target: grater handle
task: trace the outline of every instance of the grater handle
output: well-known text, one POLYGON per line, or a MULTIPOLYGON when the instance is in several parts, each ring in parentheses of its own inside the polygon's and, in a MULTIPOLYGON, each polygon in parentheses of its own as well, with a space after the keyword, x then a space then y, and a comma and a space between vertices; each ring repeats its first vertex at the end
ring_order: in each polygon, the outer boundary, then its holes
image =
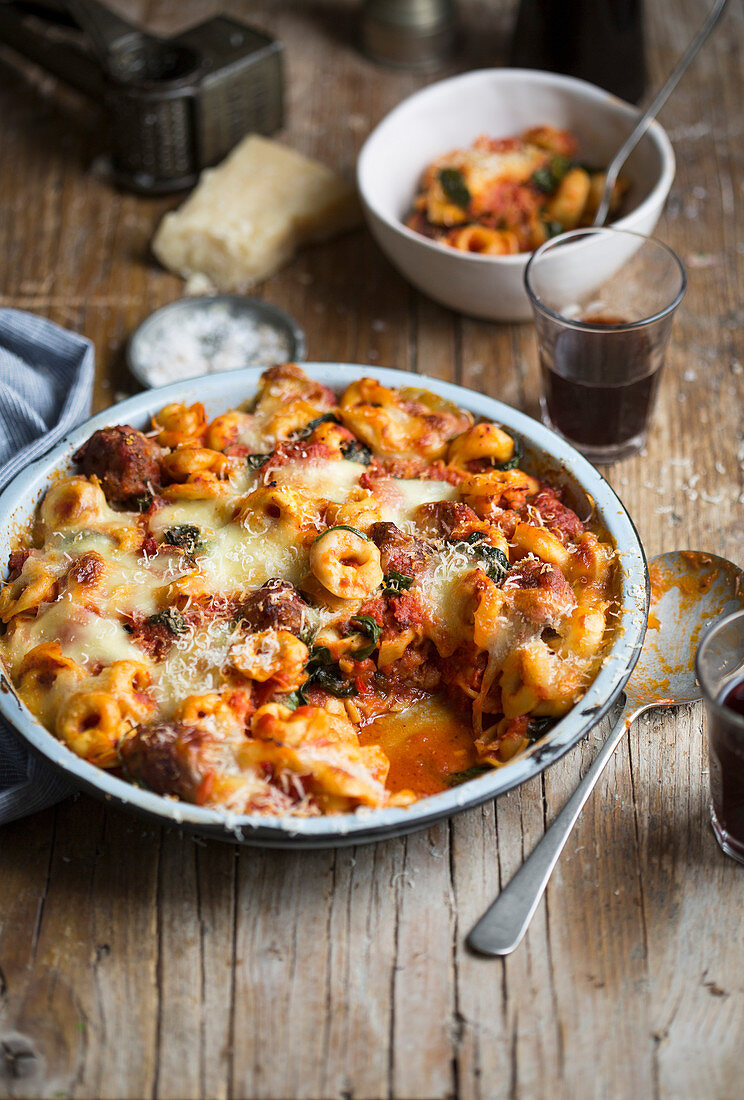
POLYGON ((65 0, 65 7, 87 37, 93 54, 110 74, 115 77, 118 75, 116 62, 117 54, 131 43, 139 42, 144 38, 152 38, 119 16, 97 0, 65 0))
POLYGON ((59 9, 37 4, 31 5, 0 3, 0 42, 11 47, 55 76, 86 94, 100 100, 104 93, 103 73, 99 64, 81 42, 79 32, 71 27, 65 13, 59 9))

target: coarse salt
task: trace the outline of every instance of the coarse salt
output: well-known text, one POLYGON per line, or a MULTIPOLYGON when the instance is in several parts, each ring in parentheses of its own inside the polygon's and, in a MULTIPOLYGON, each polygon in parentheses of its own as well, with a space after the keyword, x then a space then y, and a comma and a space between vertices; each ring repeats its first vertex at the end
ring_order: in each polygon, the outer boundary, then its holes
POLYGON ((205 309, 165 312, 160 322, 137 349, 137 359, 140 370, 151 386, 160 386, 177 381, 222 371, 229 371, 251 366, 269 367, 287 361, 292 351, 289 335, 244 313, 235 313, 227 306, 216 305, 205 309))

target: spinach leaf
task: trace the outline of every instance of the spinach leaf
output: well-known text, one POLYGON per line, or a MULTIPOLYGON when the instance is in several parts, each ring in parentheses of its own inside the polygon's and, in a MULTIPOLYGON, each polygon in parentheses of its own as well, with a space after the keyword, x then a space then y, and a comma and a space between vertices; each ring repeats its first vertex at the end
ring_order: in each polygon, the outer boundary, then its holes
POLYGON ((286 707, 292 711, 303 705, 304 701, 301 695, 301 689, 298 689, 284 696, 283 703, 286 707))
POLYGON ((531 181, 534 187, 541 192, 546 194, 551 193, 554 189, 554 182, 549 167, 546 165, 535 170, 531 177, 531 181))
POLYGON ((445 782, 452 787, 456 786, 475 778, 493 769, 487 764, 476 764, 463 771, 452 773, 444 777, 445 782))
POLYGON ((571 167, 571 161, 563 155, 554 155, 548 163, 535 170, 531 177, 532 184, 540 191, 547 194, 555 192, 558 186, 571 167))
POLYGON ((149 492, 145 492, 132 499, 132 510, 141 513, 147 512, 153 502, 153 495, 149 492))
POLYGON ((462 172, 456 168, 446 167, 440 170, 438 176, 444 194, 448 201, 463 208, 467 208, 471 200, 470 192, 462 172))
POLYGON ((403 574, 396 570, 391 570, 383 577, 383 594, 388 595, 398 595, 410 588, 413 582, 413 577, 403 574))
POLYGON ((520 441, 517 437, 513 437, 514 445, 514 450, 512 456, 503 463, 495 464, 495 468, 501 471, 507 471, 518 467, 522 461, 523 455, 523 449, 520 441))
POLYGON ((253 453, 246 456, 246 463, 251 469, 256 470, 265 464, 271 456, 270 453, 253 453))
POLYGON ((310 436, 315 429, 323 423, 332 423, 339 424, 340 422, 337 416, 332 413, 326 413, 310 421, 302 428, 292 432, 290 438, 294 441, 298 441, 306 439, 310 436))
POLYGON ((371 656, 377 646, 382 633, 382 627, 371 616, 365 615, 353 617, 349 622, 358 628, 361 633, 365 633, 370 640, 353 654, 354 660, 363 660, 371 656))
POLYGON ((198 526, 191 524, 184 524, 175 526, 166 530, 163 540, 165 544, 182 549, 186 553, 191 555, 202 549, 201 532, 198 526))
POLYGON ((502 582, 506 576, 509 570, 509 562, 505 553, 499 548, 486 543, 481 543, 477 549, 477 553, 482 559, 484 571, 491 580, 498 584, 502 582))
POLYGON ((357 440, 344 442, 341 446, 341 451, 346 460, 369 466, 372 457, 372 453, 371 449, 361 442, 357 440))
POLYGON ((188 627, 183 615, 175 608, 169 607, 162 611, 148 617, 147 624, 155 626, 162 626, 169 630, 171 634, 178 635, 188 632, 188 627))
POLYGON ((453 543, 455 547, 470 551, 477 560, 480 566, 489 578, 497 584, 502 582, 510 568, 507 556, 501 549, 483 541, 485 537, 481 532, 474 532, 463 541, 453 543))
POLYGON ((319 669, 315 676, 314 681, 317 686, 324 689, 336 698, 347 698, 358 694, 356 686, 345 678, 336 665, 319 669))
POLYGON ((548 239, 551 239, 563 232, 563 227, 561 223, 551 220, 543 222, 543 223, 548 239))
POLYGON ((314 544, 330 532, 338 530, 345 530, 350 532, 367 541, 370 541, 368 536, 351 525, 340 524, 329 527, 318 535, 313 541, 314 544))
POLYGON ((414 578, 401 573, 396 570, 391 570, 383 577, 383 594, 388 595, 398 595, 411 587, 414 578))
POLYGON ((310 686, 316 686, 323 689, 338 698, 346 698, 357 694, 356 686, 345 678, 338 665, 333 659, 329 649, 324 646, 313 646, 310 650, 310 654, 306 669, 309 678, 298 690, 297 694, 304 704, 308 702, 305 692, 310 686))
POLYGON ((550 170, 553 177, 557 184, 561 182, 572 166, 571 160, 562 154, 557 154, 551 158, 549 164, 550 170))

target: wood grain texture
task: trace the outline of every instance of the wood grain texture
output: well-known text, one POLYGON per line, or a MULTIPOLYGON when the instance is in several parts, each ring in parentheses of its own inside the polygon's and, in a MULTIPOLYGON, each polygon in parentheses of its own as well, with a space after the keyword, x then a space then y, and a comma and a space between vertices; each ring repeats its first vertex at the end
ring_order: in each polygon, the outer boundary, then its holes
MULTIPOLYGON (((605 724, 546 774, 492 803, 411 837, 340 852, 274 853, 203 842, 140 822, 83 796, 0 830, 0 1095, 13 1097, 350 1098, 715 1097, 741 1096, 740 1046, 744 1022, 744 937, 740 928, 742 870, 719 854, 707 822, 707 766, 701 708, 693 706, 642 718, 619 750, 579 820, 523 945, 506 961, 476 958, 463 946, 467 930, 528 853, 591 762, 605 724)), ((734 6, 661 117, 675 145, 679 170, 659 232, 688 266, 689 290, 675 327, 653 432, 643 454, 606 471, 637 523, 649 555, 679 547, 703 547, 744 564, 742 513, 744 494, 744 311, 739 297, 744 259, 744 150, 741 109, 744 14, 734 6)), ((96 409, 136 390, 123 362, 126 336, 152 309, 182 294, 182 283, 151 262, 148 245, 161 214, 178 199, 143 199, 117 192, 91 165, 106 146, 97 110, 0 51, 0 303, 34 310, 95 339, 98 355, 96 409)), ((391 269, 365 231, 307 251, 258 291, 293 314, 307 331, 309 357, 412 368, 491 394, 535 414, 538 390, 536 350, 531 326, 495 326, 457 316, 422 298, 391 269)), ((363 138, 392 105, 432 77, 382 70, 361 57, 353 44, 359 9, 351 0, 261 0, 254 4, 169 0, 117 3, 118 10, 169 33, 222 8, 280 35, 286 47, 288 88, 287 142, 350 175, 363 138)), ((514 1, 461 0, 466 50, 445 72, 503 62, 514 1)), ((646 5, 651 77, 658 85, 702 18, 699 0, 654 0, 646 5)))

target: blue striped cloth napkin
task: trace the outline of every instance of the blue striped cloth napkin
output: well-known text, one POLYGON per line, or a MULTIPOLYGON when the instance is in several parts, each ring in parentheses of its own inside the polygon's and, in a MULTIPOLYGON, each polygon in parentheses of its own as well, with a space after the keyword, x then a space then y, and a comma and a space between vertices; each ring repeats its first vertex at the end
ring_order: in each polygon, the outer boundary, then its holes
MULTIPOLYGON (((94 348, 89 340, 40 317, 12 309, 0 308, 0 490, 18 473, 43 454, 90 413, 94 371, 94 348)), ((39 759, 28 752, 20 738, 4 720, 0 717, 0 825, 52 805, 75 790, 39 759)))

